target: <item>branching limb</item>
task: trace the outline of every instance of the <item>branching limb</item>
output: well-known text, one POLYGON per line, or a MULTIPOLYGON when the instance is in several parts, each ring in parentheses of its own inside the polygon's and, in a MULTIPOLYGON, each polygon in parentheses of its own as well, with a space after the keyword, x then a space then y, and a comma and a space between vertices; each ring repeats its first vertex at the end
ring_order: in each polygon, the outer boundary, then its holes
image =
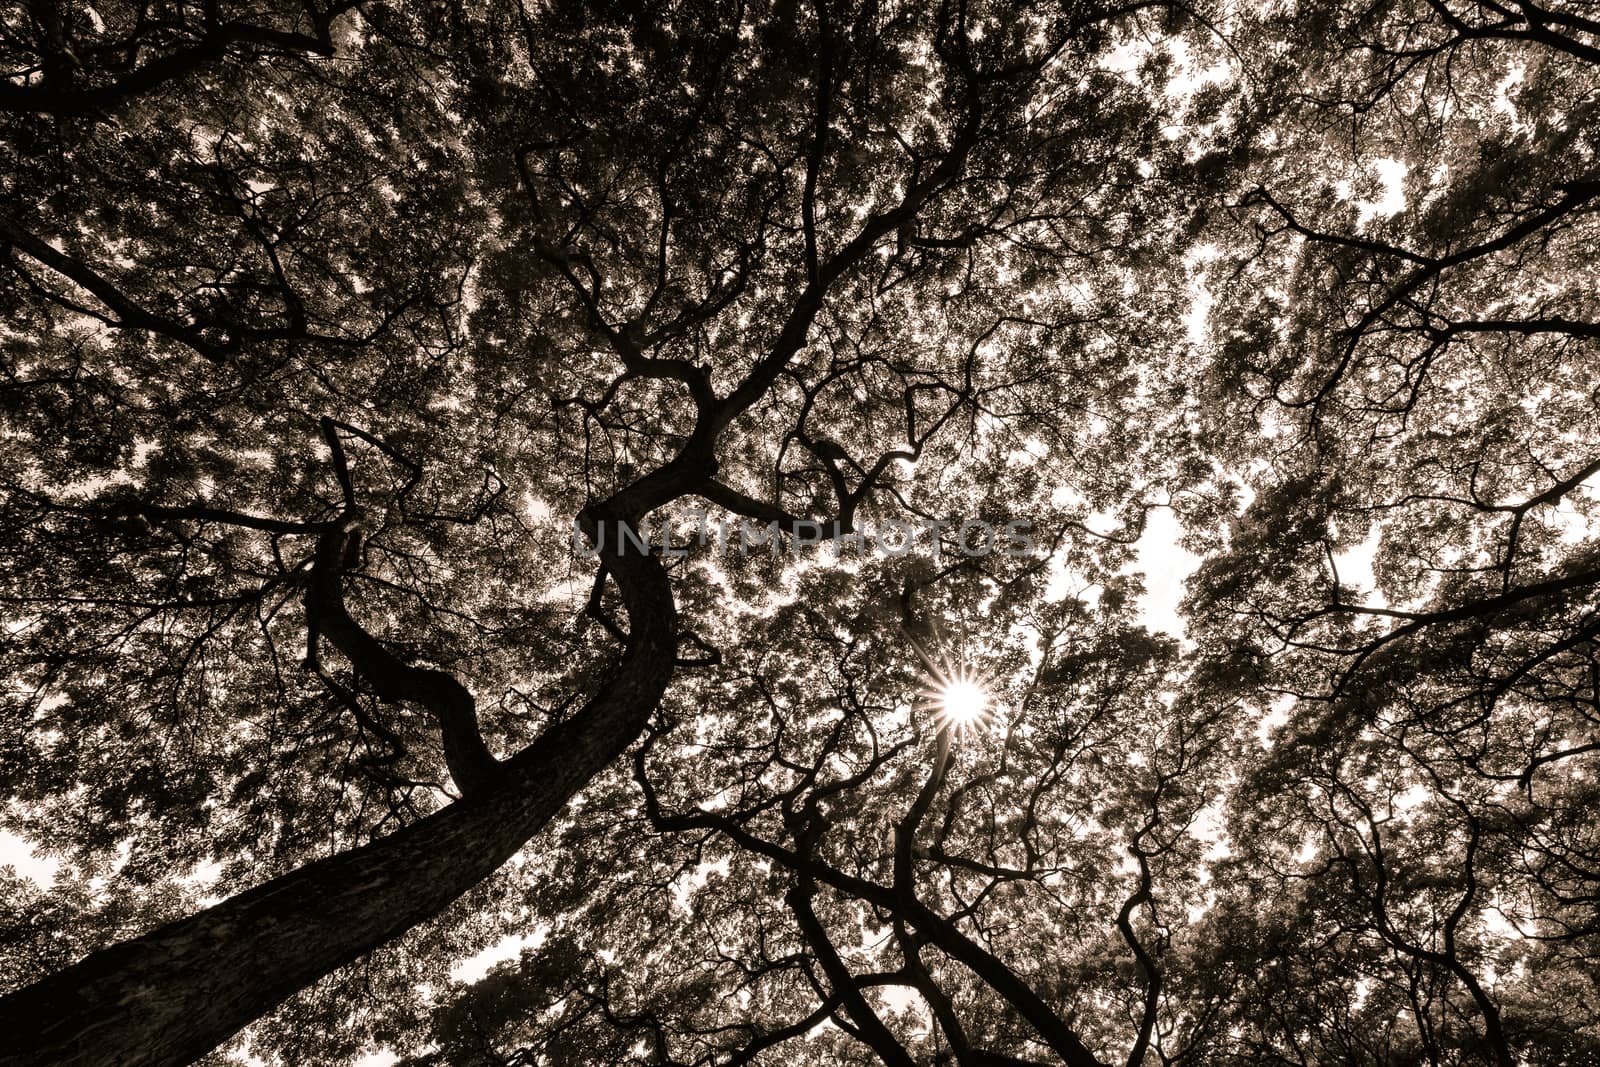
POLYGON ((914 1061, 866 1000, 855 978, 837 952, 815 912, 811 903, 813 890, 804 877, 801 885, 790 890, 785 899, 801 930, 828 979, 834 994, 838 996, 854 1022, 862 1039, 870 1046, 886 1067, 915 1067, 914 1061))

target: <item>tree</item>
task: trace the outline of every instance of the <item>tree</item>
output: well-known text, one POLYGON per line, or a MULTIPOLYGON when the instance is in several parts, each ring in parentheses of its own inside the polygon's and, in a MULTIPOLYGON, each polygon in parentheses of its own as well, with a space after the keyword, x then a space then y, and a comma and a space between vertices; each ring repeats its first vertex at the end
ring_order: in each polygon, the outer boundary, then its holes
POLYGON ((30 8, 7 25, 3 494, 6 825, 67 862, 52 888, 20 882, 4 912, 3 1063, 189 1063, 276 1008, 249 1048, 293 1062, 341 1062, 385 1044, 414 1064, 1071 1063, 1566 1063, 1595 1055, 1596 538, 1595 245, 1594 23, 1581 6, 1302 3, 1289 10, 952 2, 921 10, 836 4, 30 8), (1180 636, 1150 630, 1138 571, 1165 510, 1197 559, 1180 636), (512 936, 526 947, 473 984, 446 979, 453 962, 512 936), (953 679, 982 683, 979 722, 957 721, 940 692, 953 679), (1022 520, 1026 535, 973 552, 969 534, 1022 520))
POLYGON ((1240 270, 1264 283, 1219 302, 1219 393, 1274 444, 1251 455, 1253 503, 1219 534, 1231 549, 1205 565, 1193 593, 1197 617, 1215 621, 1215 640, 1253 651, 1262 706, 1273 705, 1272 755, 1248 776, 1236 802, 1240 877, 1256 891, 1294 904, 1266 930, 1278 966, 1321 970, 1303 1001, 1248 1025, 1266 1046, 1298 1045, 1300 1063, 1335 1058, 1557 1063, 1593 1054, 1596 1021, 1585 993, 1552 1001, 1549 991, 1587 988, 1593 951, 1593 853, 1587 815, 1596 704, 1594 669, 1594 294, 1581 269, 1596 234, 1592 138, 1580 117, 1591 107, 1594 23, 1579 9, 1399 4, 1370 9, 1317 7, 1308 52, 1322 59, 1264 71, 1295 104, 1271 130, 1279 151, 1242 184, 1239 220, 1254 231, 1255 251, 1240 270), (1382 1042, 1358 1053, 1298 1037, 1328 995, 1356 1008, 1330 1039, 1382 1042), (1368 1021, 1399 1015, 1413 1024, 1376 1035, 1368 1021))
MULTIPOLYGON (((839 537, 886 508, 950 515, 961 490, 902 467, 943 467, 977 440, 1056 448, 1121 432, 1059 425, 1060 395, 1128 392, 1131 375, 1112 369, 1128 328, 1106 319, 1128 297, 1093 282, 1069 296, 1060 263, 1148 255, 1137 161, 1160 151, 1141 87, 1098 72, 1094 61, 1123 12, 950 6, 927 14, 789 7, 639 11, 412 8, 70 12, 44 5, 10 34, 9 144, 17 164, 3 226, 11 332, 7 418, 8 787, 18 827, 85 862, 125 848, 113 885, 135 914, 89 918, 77 943, 38 946, 41 963, 91 954, 9 995, 0 1007, 14 1062, 187 1063, 295 991, 427 919, 495 871, 638 737, 677 672, 717 663, 704 576, 628 546, 653 512, 689 496, 793 533, 814 513, 839 537), (573 519, 596 550, 585 629, 540 603, 560 584, 564 523, 573 519), (195 913, 167 876, 213 857, 229 898, 195 913), (1061 377, 1085 368, 1101 376, 1067 388, 1061 377)), ((993 518, 1030 497, 1022 490, 991 502, 993 518)))

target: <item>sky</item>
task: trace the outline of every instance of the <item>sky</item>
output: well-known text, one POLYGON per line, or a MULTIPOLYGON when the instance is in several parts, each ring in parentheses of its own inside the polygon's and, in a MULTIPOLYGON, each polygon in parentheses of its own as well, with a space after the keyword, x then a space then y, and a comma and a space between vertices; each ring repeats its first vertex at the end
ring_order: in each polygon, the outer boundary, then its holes
POLYGON ((1182 528, 1171 508, 1159 507, 1149 513, 1144 531, 1137 545, 1137 567, 1145 576, 1145 592, 1139 604, 1142 621, 1148 629, 1167 633, 1176 637, 1183 637, 1183 624, 1178 612, 1178 606, 1184 594, 1184 584, 1199 562, 1199 558, 1184 550, 1178 543, 1182 528))

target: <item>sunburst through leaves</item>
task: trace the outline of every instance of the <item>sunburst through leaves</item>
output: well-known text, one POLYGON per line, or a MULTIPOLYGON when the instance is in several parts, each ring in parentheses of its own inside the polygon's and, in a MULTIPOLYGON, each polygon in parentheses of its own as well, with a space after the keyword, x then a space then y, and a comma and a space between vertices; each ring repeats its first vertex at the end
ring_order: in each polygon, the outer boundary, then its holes
POLYGON ((942 655, 937 658, 921 653, 927 672, 927 684, 921 693, 939 727, 958 733, 974 731, 990 726, 995 720, 996 708, 989 681, 977 668, 966 662, 942 655))

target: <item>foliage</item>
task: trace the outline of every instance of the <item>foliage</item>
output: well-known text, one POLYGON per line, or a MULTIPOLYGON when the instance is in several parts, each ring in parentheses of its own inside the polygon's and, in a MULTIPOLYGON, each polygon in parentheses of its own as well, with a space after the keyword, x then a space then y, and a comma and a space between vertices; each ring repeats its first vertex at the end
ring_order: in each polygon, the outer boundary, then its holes
POLYGON ((1572 1063, 1600 1056, 1596 979, 1600 691, 1600 309, 1595 306, 1599 28, 1589 7, 1317 0, 1275 7, 1064 4, 488 3, 27 6, 4 23, 0 494, 4 824, 62 864, 52 886, 9 878, 0 924, 8 990, 245 891, 489 804, 521 852, 486 864, 472 839, 370 892, 373 914, 455 868, 461 883, 397 940, 367 936, 315 987, 251 999, 244 1039, 216 1054, 335 1064, 386 1047, 408 1064, 883 1064, 1572 1063), (1193 565, 1179 635, 1151 628, 1142 580, 1159 511, 1177 514, 1193 565), (930 679, 955 666, 985 680, 993 715, 971 731, 942 722, 930 679), (969 555, 958 538, 963 521, 1028 523, 1034 551, 969 555), (583 787, 556 815, 516 807, 507 783, 569 774, 583 787), (889 520, 950 524, 901 555, 853 546, 889 520), (667 524, 684 548, 630 560, 618 532, 667 524), (739 525, 786 530, 791 549, 739 551, 739 525), (464 958, 511 946, 483 977, 450 977, 464 958), (697 514, 734 531, 730 544, 690 536, 697 514))

